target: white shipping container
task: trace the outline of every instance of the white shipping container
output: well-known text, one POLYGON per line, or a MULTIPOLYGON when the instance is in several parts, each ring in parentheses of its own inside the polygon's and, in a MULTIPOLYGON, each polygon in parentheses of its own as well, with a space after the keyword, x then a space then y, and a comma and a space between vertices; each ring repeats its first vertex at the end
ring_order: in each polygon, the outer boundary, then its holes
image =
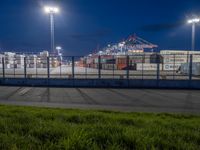
POLYGON ((186 55, 163 55, 163 63, 172 63, 173 65, 174 61, 176 63, 186 63, 189 59, 190 58, 186 55))
POLYGON ((200 51, 189 51, 189 54, 200 54, 200 51))
POLYGON ((181 64, 164 64, 163 67, 164 72, 165 71, 169 71, 178 70, 180 68, 181 64))
POLYGON ((200 55, 193 55, 193 62, 200 62, 200 55))
MULTIPOLYGON (((193 63, 192 66, 192 75, 198 75, 199 77, 200 73, 200 63, 193 63)), ((190 70, 190 66, 189 63, 186 63, 181 65, 181 69, 180 70, 182 74, 189 74, 190 70)))
POLYGON ((116 70, 117 68, 118 67, 114 64, 102 64, 102 69, 109 70, 114 70, 112 69, 116 70))
POLYGON ((162 54, 167 55, 175 55, 173 54, 182 55, 187 55, 189 51, 187 50, 161 50, 160 52, 161 56, 162 54))
POLYGON ((189 61, 189 59, 187 58, 174 58, 176 59, 172 58, 165 58, 164 60, 163 58, 163 63, 185 63, 189 61))
POLYGON ((164 54, 175 55, 173 54, 181 55, 194 54, 200 54, 200 51, 196 51, 186 50, 162 50, 161 49, 160 54, 164 54))
MULTIPOLYGON (((140 71, 143 70, 156 71, 157 69, 157 64, 149 64, 145 63, 143 64, 141 63, 137 63, 136 66, 136 70, 140 71)), ((160 70, 162 70, 162 66, 160 63, 160 70)))
MULTIPOLYGON (((190 61, 190 56, 188 55, 163 55, 163 63, 169 63, 173 64, 174 62, 177 63, 186 63, 190 61)), ((200 55, 195 54, 194 56, 193 54, 193 62, 200 62, 200 55)))

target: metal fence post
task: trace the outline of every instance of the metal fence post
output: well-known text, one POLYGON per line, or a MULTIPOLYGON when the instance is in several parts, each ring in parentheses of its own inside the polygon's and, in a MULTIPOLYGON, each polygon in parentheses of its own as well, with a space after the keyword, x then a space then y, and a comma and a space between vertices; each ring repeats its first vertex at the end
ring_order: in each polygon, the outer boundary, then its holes
POLYGON ((72 76, 73 80, 75 76, 74 69, 75 65, 74 64, 74 56, 72 56, 72 76))
POLYGON ((47 76, 49 80, 50 76, 50 65, 49 60, 50 60, 48 55, 47 60, 47 76))
POLYGON ((190 57, 189 70, 189 80, 192 80, 192 67, 193 59, 193 55, 191 53, 190 57))
POLYGON ((101 56, 98 56, 98 77, 100 80, 101 76, 101 56))
POLYGON ((15 65, 16 59, 14 59, 14 60, 14 64, 13 68, 14 72, 14 77, 15 79, 16 73, 15 65))
POLYGON ((85 77, 87 80, 87 58, 85 58, 84 61, 85 73, 85 77))
POLYGON ((157 54, 156 58, 157 64, 157 80, 161 79, 160 78, 160 67, 159 56, 157 54))
POLYGON ((174 55, 173 66, 173 80, 175 80, 175 69, 176 61, 175 63, 176 57, 175 53, 174 55))
POLYGON ((3 56, 2 61, 2 67, 3 71, 2 69, 3 73, 3 79, 5 79, 5 60, 3 56))
POLYGON ((115 66, 117 59, 114 58, 114 54, 112 57, 112 62, 113 60, 112 65, 113 63, 112 68, 112 74, 114 80, 115 67, 115 66))
POLYGON ((27 78, 27 66, 26 57, 24 57, 24 78, 27 78))
MULTIPOLYGON (((144 78, 144 64, 146 60, 145 61, 146 58, 144 53, 143 55, 142 58, 143 56, 142 61, 142 81, 144 78)), ((136 71, 137 69, 137 64, 136 66, 136 71)))
POLYGON ((62 59, 60 57, 60 64, 59 62, 60 70, 60 78, 62 78, 62 59))
POLYGON ((127 66, 126 74, 126 78, 129 79, 129 69, 130 65, 129 64, 129 56, 127 54, 126 61, 126 68, 127 66))
POLYGON ((38 76, 38 67, 37 69, 38 65, 37 67, 38 64, 36 60, 36 79, 38 76))

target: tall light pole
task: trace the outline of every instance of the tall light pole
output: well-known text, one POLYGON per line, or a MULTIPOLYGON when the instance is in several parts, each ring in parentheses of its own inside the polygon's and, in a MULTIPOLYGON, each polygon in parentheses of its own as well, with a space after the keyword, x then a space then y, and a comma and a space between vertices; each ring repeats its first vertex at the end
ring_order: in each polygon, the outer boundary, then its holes
POLYGON ((59 13, 59 8, 58 7, 54 7, 46 6, 45 8, 44 6, 44 11, 48 14, 49 14, 50 19, 50 23, 51 37, 51 52, 53 52, 54 54, 55 50, 55 26, 54 17, 56 13, 59 13))
POLYGON ((200 19, 198 18, 194 18, 187 21, 189 22, 187 23, 192 24, 192 48, 191 46, 192 50, 195 50, 195 30, 196 24, 200 22, 200 19))

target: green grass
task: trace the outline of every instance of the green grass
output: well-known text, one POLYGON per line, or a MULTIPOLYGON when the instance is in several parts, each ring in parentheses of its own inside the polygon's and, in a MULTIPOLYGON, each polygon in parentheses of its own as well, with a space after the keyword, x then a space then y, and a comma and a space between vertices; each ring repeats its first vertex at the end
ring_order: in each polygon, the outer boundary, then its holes
POLYGON ((146 149, 200 149, 200 117, 198 116, 174 114, 160 114, 138 113, 126 113, 103 111, 58 109, 25 107, 7 106, 0 106, 0 149, 4 150, 11 149, 27 150, 54 149, 56 150, 60 149, 81 150, 98 150, 102 149, 115 150, 124 150, 128 149, 132 150, 137 149, 141 150, 146 149))

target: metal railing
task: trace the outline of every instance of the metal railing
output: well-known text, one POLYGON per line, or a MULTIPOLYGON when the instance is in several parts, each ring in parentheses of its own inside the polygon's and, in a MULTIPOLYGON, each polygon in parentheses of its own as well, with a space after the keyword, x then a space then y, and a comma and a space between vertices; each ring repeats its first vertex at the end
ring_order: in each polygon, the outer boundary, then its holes
POLYGON ((85 57, 71 56, 55 57, 31 58, 27 57, 21 58, 8 58, 4 57, 0 59, 0 78, 46 78, 75 79, 140 79, 144 80, 146 79, 169 80, 200 80, 200 55, 191 54, 187 55, 180 55, 172 54, 174 55, 146 54, 138 54, 136 55, 113 55, 99 56, 85 57))

